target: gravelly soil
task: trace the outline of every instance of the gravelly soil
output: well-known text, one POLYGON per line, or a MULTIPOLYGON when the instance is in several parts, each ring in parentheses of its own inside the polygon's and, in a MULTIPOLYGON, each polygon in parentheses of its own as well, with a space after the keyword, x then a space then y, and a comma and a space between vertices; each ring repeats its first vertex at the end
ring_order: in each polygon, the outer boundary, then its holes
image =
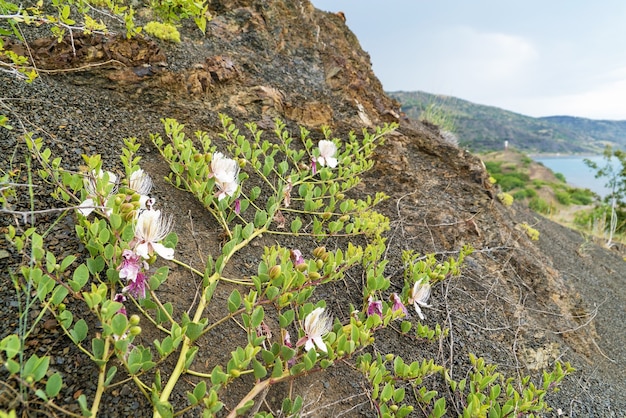
MULTIPOLYGON (((378 208, 390 218, 392 227, 387 236, 389 264, 386 273, 393 283, 389 292, 402 289, 400 252, 404 249, 437 254, 441 258, 456 254, 465 243, 477 249, 464 265, 461 276, 436 285, 426 323, 450 328, 448 336, 433 344, 408 338, 391 329, 378 334, 373 349, 381 353, 394 352, 409 361, 431 358, 450 369, 453 378, 462 379, 468 371, 468 353, 478 354, 510 376, 538 373, 558 360, 571 362, 578 371, 566 379, 560 392, 548 396, 554 416, 587 417, 623 417, 626 410, 625 290, 626 264, 620 255, 520 207, 505 208, 495 199, 479 159, 443 142, 432 129, 403 120, 399 130, 377 152, 375 166, 355 192, 357 198, 382 190, 391 197, 378 208), (533 242, 515 226, 526 221, 540 231, 540 241, 533 242)), ((338 135, 394 119, 398 105, 386 97, 371 70, 368 57, 338 16, 317 12, 305 1, 297 7, 289 2, 224 1, 213 5, 216 16, 205 39, 194 32, 183 32, 185 42, 177 46, 143 43, 136 47, 153 52, 156 61, 166 58, 167 66, 129 60, 125 66, 96 67, 88 71, 44 74, 32 85, 25 85, 6 76, 0 76, 2 113, 8 114, 15 131, 0 130, 0 169, 21 171, 20 181, 26 181, 25 148, 20 136, 24 130, 33 131, 70 167, 81 165, 81 154, 100 153, 113 169, 124 137, 137 136, 142 144, 143 167, 156 179, 154 194, 163 210, 176 214, 177 258, 191 264, 218 250, 221 230, 192 197, 167 185, 162 179, 168 170, 147 138, 149 133, 163 131, 159 118, 173 117, 186 124, 189 132, 200 129, 217 132, 218 112, 225 112, 242 123, 251 120, 266 128, 275 115, 285 119, 294 134, 299 123, 309 127, 315 140, 321 137, 318 126, 329 123, 338 135), (137 76, 138 69, 148 66, 153 72, 137 76)), ((264 409, 276 409, 288 392, 304 396, 304 417, 375 416, 366 380, 347 363, 287 384, 276 385, 266 395, 264 409)), ((43 322, 33 331, 31 351, 53 355, 52 367, 62 373, 65 385, 56 403, 76 412, 75 397, 82 393, 93 397, 96 368, 65 339, 53 322, 43 322)), ((149 416, 153 413, 146 399, 128 382, 106 392, 100 416, 149 416)), ((319 288, 316 297, 326 299, 330 311, 343 322, 349 318, 348 303, 361 304, 361 277, 354 274, 338 285, 319 288)), ((10 257, 0 259, 0 338, 16 328, 16 299, 8 274, 22 260, 10 249, 10 257)), ((209 369, 228 360, 228 353, 222 346, 243 337, 235 327, 223 327, 199 341, 198 363, 209 369)), ((172 276, 160 291, 163 298, 170 298, 178 312, 186 310, 194 298, 198 283, 181 269, 171 264, 172 276)), ((72 235, 73 217, 69 215, 56 225, 47 247, 64 254, 81 251, 72 235)), ((264 246, 277 242, 266 237, 240 253, 230 273, 241 276, 254 274, 264 246)), ((4 389, 3 407, 17 406, 28 416, 60 414, 40 403, 19 404, 4 389)), ((448 416, 456 416, 462 403, 434 376, 427 384, 448 397, 448 416)), ((229 409, 249 390, 251 381, 241 381, 223 395, 229 409)), ((171 399, 178 407, 186 405, 185 393, 195 381, 184 380, 171 399)), ((43 187, 37 190, 36 210, 55 206, 43 187)), ((288 237, 279 243, 288 247, 310 248, 317 243, 288 237)), ((217 290, 214 301, 223 308, 231 288, 225 285, 217 290)), ((20 217, 2 215, 2 225, 21 225, 20 217)), ((22 192, 14 204, 14 209, 26 210, 26 196, 22 192)), ((56 213, 35 218, 42 227, 56 219, 56 213)), ((147 330, 141 342, 149 344, 155 336, 147 330)), ((339 241, 328 241, 329 248, 346 244, 339 241)), ((84 44, 101 45, 87 39, 84 44)))

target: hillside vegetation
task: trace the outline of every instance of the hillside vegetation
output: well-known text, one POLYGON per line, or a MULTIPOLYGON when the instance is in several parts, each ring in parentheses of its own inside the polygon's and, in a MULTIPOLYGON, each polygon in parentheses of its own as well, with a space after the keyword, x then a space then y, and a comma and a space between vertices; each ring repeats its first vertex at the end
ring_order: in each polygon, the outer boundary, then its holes
POLYGON ((527 116, 490 106, 481 105, 450 96, 435 95, 423 92, 406 92, 401 91, 387 93, 400 102, 402 110, 410 119, 419 120, 425 110, 430 107, 436 107, 454 123, 455 133, 459 139, 459 145, 478 153, 502 149, 505 141, 520 150, 529 153, 593 153, 600 154, 607 144, 621 149, 626 146, 626 121, 593 120, 567 116, 556 116, 537 118, 527 116))

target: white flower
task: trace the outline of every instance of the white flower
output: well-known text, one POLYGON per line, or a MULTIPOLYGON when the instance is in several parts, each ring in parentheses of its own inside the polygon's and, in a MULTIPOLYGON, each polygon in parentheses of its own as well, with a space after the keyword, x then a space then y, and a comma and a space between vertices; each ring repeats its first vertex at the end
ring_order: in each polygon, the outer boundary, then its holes
MULTIPOLYGON (((92 213, 97 206, 105 206, 109 198, 115 191, 115 187, 110 188, 106 196, 102 196, 99 192, 98 187, 98 181, 104 178, 106 173, 109 184, 116 185, 117 181, 117 177, 113 172, 99 170, 98 172, 94 171, 83 179, 85 189, 87 193, 87 197, 79 206, 78 211, 85 217, 92 213)), ((104 210, 108 215, 111 211, 110 208, 104 210)))
POLYGON ((322 167, 327 165, 332 168, 336 167, 339 161, 334 157, 337 151, 337 147, 332 141, 326 140, 320 140, 319 145, 320 156, 316 160, 322 167))
POLYGON ((431 291, 431 287, 429 283, 420 280, 416 281, 413 287, 410 292, 408 302, 413 304, 416 311, 421 320, 426 319, 419 307, 432 307, 426 303, 430 295, 431 291))
POLYGON ((129 187, 140 195, 140 209, 146 209, 146 203, 149 198, 149 193, 153 185, 151 177, 142 169, 138 169, 131 174, 129 181, 129 187))
POLYGON ((149 209, 144 211, 138 216, 135 231, 135 238, 136 242, 135 249, 135 253, 145 259, 149 259, 155 252, 163 258, 169 260, 173 259, 174 253, 174 249, 166 247, 160 243, 169 233, 172 228, 172 221, 171 217, 165 218, 161 218, 161 214, 160 210, 149 209))
POLYGON ((224 157, 221 152, 214 152, 211 163, 211 177, 215 177, 215 183, 220 191, 217 195, 218 200, 222 200, 227 195, 232 197, 236 193, 238 186, 238 180, 239 166, 236 160, 224 157))
POLYGON ((311 312, 304 320, 304 326, 305 336, 298 341, 297 346, 304 344, 305 351, 308 351, 316 346, 320 350, 327 354, 327 349, 325 344, 321 338, 332 329, 332 320, 324 312, 324 308, 318 307, 311 312))

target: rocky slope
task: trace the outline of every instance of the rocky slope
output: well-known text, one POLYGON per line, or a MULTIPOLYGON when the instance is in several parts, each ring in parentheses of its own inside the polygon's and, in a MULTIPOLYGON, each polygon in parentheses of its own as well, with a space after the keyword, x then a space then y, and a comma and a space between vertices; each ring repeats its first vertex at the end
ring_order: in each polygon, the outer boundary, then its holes
MULTIPOLYGON (((456 254, 465 243, 477 249, 464 265, 461 276, 436 285, 427 319, 429 325, 440 324, 451 331, 437 343, 417 342, 391 330, 378 337, 373 349, 382 353, 393 352, 410 361, 431 358, 450 369, 453 379, 463 379, 469 367, 468 353, 482 356, 510 376, 534 374, 558 360, 571 362, 578 371, 564 382, 561 391, 548 397, 556 415, 618 417, 626 410, 626 358, 624 273, 626 264, 619 256, 521 208, 505 208, 495 198, 479 158, 443 142, 436 131, 417 123, 398 119, 399 105, 386 95, 371 68, 369 57, 340 16, 316 10, 307 0, 291 1, 224 0, 211 2, 212 20, 204 37, 191 26, 183 28, 183 43, 174 45, 147 40, 76 38, 77 54, 68 53, 70 45, 30 38, 41 78, 30 86, 0 74, 2 112, 8 115, 15 131, 0 130, 0 168, 23 169, 23 145, 18 138, 23 129, 36 132, 66 163, 81 164, 81 153, 100 153, 109 161, 117 160, 123 137, 137 136, 142 143, 143 167, 154 175, 158 198, 168 212, 182 214, 176 218, 182 261, 193 261, 197 254, 215 249, 220 231, 191 196, 173 189, 160 179, 168 170, 148 139, 148 133, 163 132, 160 118, 173 117, 186 125, 189 133, 199 129, 219 133, 219 111, 242 123, 250 121, 271 130, 275 116, 284 119, 293 133, 302 124, 320 138, 319 126, 329 125, 338 136, 388 122, 400 122, 399 130, 378 150, 375 166, 356 193, 383 191, 391 197, 378 209, 392 220, 387 238, 389 263, 387 273, 396 291, 402 287, 400 252, 406 248, 444 258, 456 254), (534 243, 516 225, 526 221, 540 231, 540 240, 534 243)), ((269 391, 265 408, 273 408, 291 391, 305 398, 304 415, 324 417, 377 415, 368 398, 367 380, 347 366, 339 366, 288 385, 278 385, 269 391)), ((94 366, 72 351, 56 358, 66 384, 59 403, 74 404, 73 397, 81 387, 89 397, 94 366)), ((105 395, 102 416, 152 415, 145 399, 126 385, 105 395)), ((337 318, 348 320, 347 302, 359 302, 361 279, 354 279, 324 295, 337 318)), ((14 294, 6 273, 16 260, 1 259, 3 305, 0 337, 14 329, 14 294)), ((38 336, 52 352, 61 352, 68 343, 57 331, 40 327, 38 336)), ((463 405, 436 376, 427 384, 448 398, 448 416, 456 416, 463 405)), ((216 335, 203 343, 200 355, 207 361, 228 357, 218 349, 225 335, 216 335)), ((193 298, 195 284, 179 276, 163 290, 193 298)), ((71 218, 49 245, 59 248, 70 245, 71 218)), ((253 247, 241 257, 254 261, 259 259, 261 248, 253 247)), ((19 219, 2 216, 3 225, 19 223, 19 219)), ((232 387, 232 401, 247 389, 232 387)), ((44 208, 51 204, 43 195, 38 205, 44 208)), ((184 403, 185 395, 181 391, 173 400, 184 403)))

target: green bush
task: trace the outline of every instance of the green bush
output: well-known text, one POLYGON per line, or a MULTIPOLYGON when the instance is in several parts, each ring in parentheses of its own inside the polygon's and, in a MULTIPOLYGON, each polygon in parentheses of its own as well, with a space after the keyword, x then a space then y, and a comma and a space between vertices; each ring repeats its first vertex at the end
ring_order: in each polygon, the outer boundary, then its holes
POLYGON ((514 193, 513 196, 516 200, 521 200, 527 198, 529 199, 537 196, 537 192, 533 189, 529 188, 526 188, 519 190, 514 193))
POLYGON ((559 190, 555 192, 555 196, 558 202, 562 204, 567 206, 571 204, 571 198, 570 193, 564 190, 559 190))
POLYGON ((529 208, 539 213, 545 214, 549 214, 552 210, 553 209, 549 203, 545 200, 539 197, 533 197, 529 202, 529 208))
POLYGON ((565 183, 567 182, 565 176, 561 173, 557 173, 559 172, 555 173, 554 172, 555 177, 562 182, 565 183))
POLYGON ((571 193, 571 199, 572 203, 582 205, 588 205, 592 203, 594 199, 594 193, 587 189, 574 189, 571 193))

